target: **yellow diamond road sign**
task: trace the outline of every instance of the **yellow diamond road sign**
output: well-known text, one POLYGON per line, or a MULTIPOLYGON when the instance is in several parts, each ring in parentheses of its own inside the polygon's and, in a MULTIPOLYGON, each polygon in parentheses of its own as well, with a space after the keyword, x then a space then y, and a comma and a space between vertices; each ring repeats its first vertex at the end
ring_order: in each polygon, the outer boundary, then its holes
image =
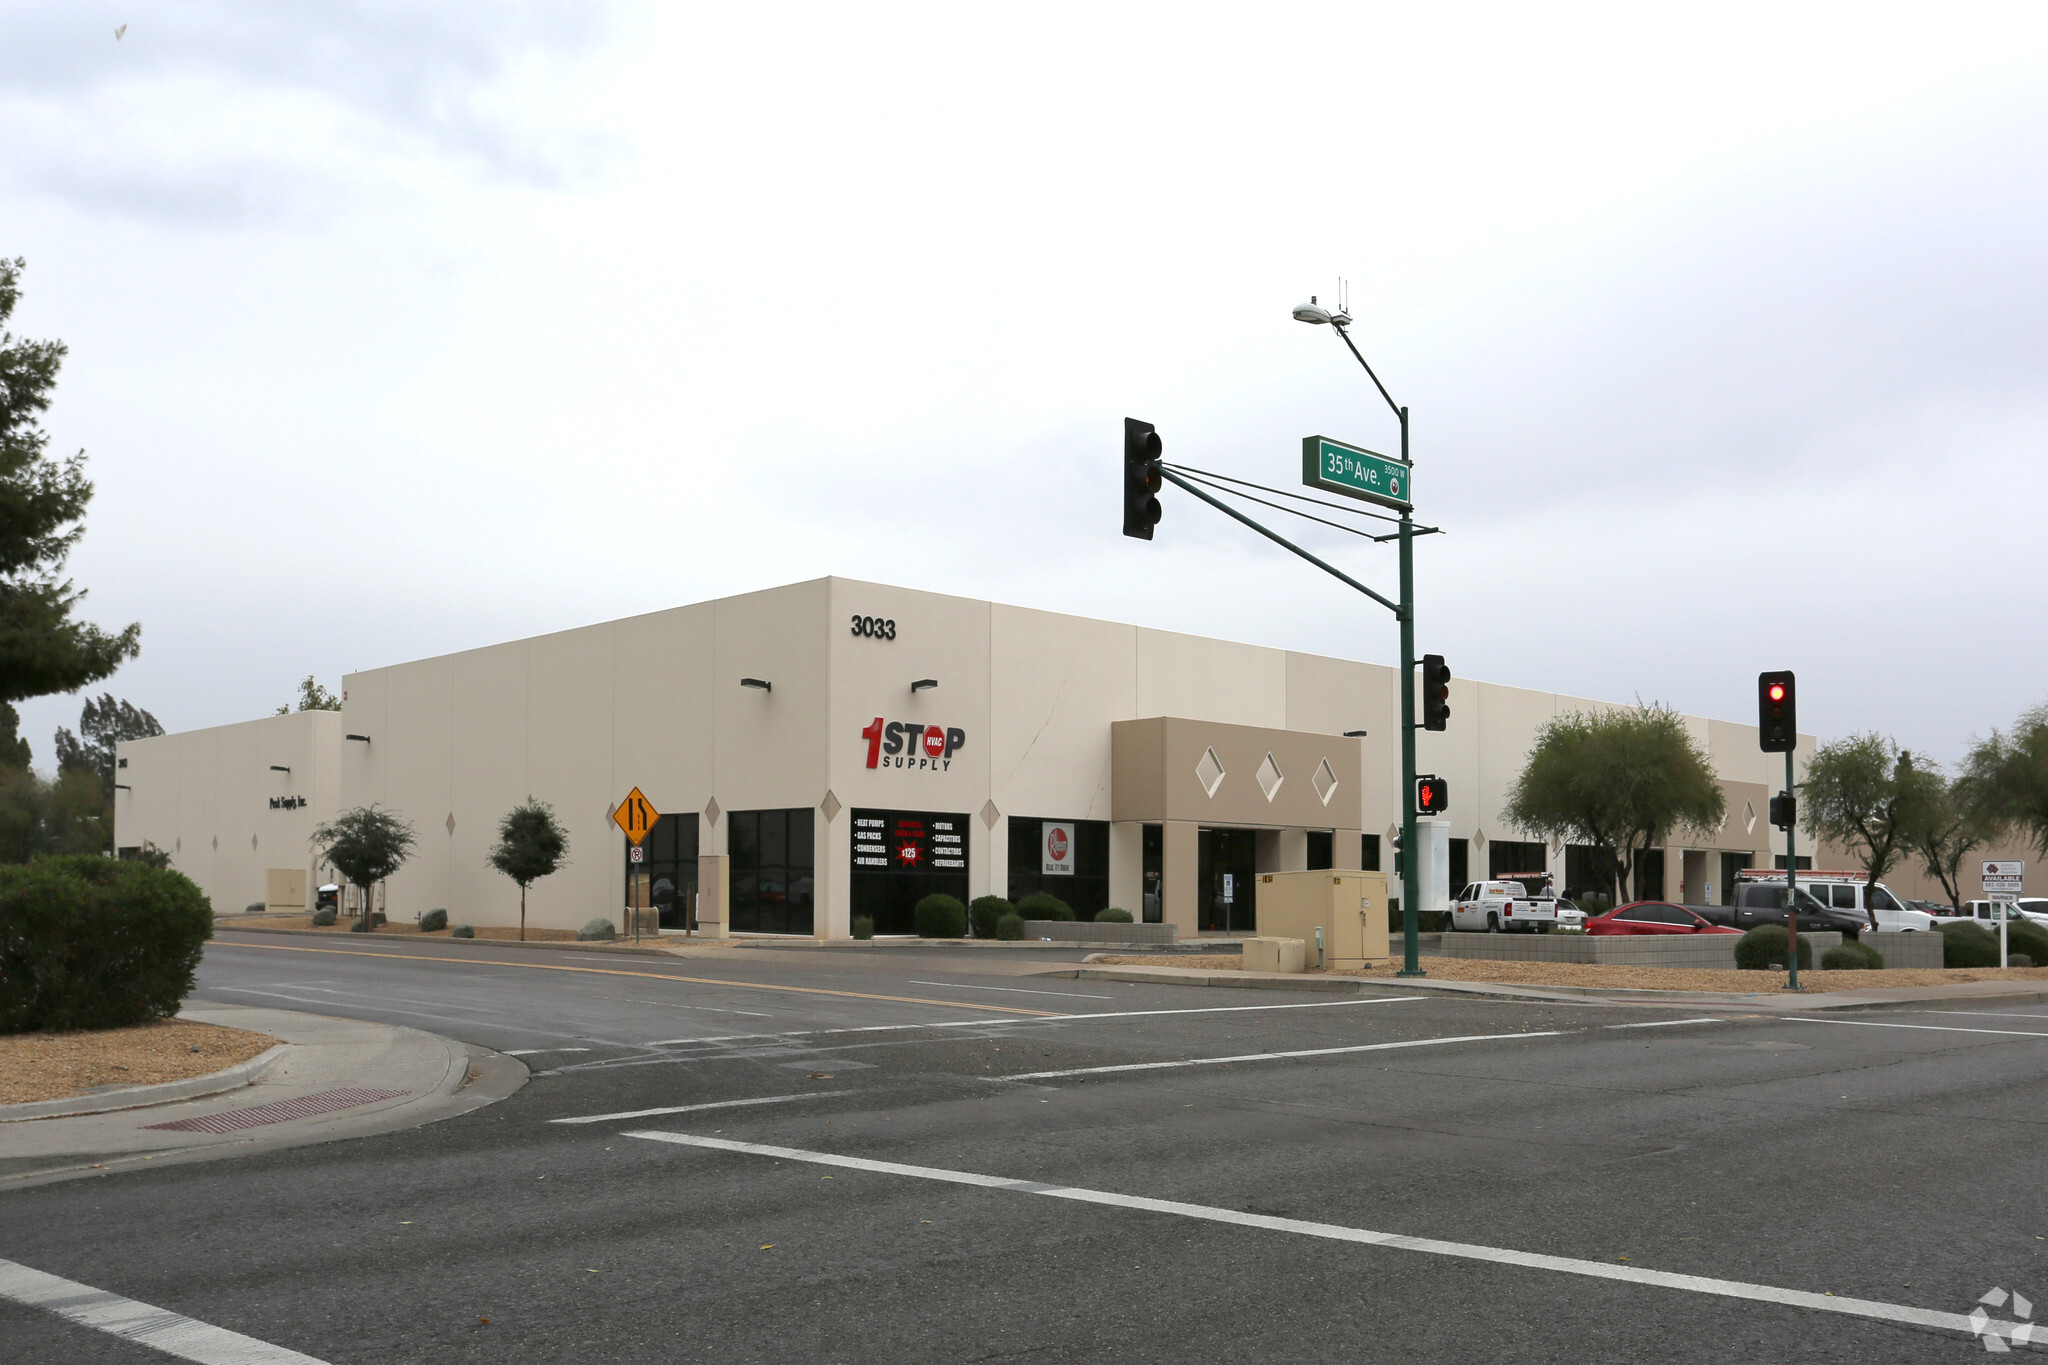
POLYGON ((639 846, 661 816, 636 786, 614 811, 612 818, 625 833, 633 845, 639 846))

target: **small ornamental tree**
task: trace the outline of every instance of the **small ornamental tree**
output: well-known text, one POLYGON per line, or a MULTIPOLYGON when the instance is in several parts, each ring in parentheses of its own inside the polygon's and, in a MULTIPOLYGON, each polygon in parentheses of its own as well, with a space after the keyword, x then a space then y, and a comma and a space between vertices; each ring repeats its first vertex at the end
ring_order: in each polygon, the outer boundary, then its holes
MULTIPOLYGON (((1915 766, 1911 752, 1901 751, 1890 738, 1873 733, 1850 736, 1821 747, 1810 762, 1800 787, 1800 822, 1820 840, 1845 849, 1860 862, 1870 884, 1875 884, 1914 847, 1914 831, 1926 825, 1942 799, 1943 783, 1939 773, 1915 766)), ((1866 910, 1872 929, 1877 928, 1874 912, 1866 910)))
POLYGON ((520 890, 520 939, 525 939, 527 891, 533 881, 554 873, 566 861, 568 838, 549 804, 529 797, 526 802, 510 810, 500 823, 498 843, 487 854, 488 865, 515 882, 520 890))
POLYGON ((365 889, 364 928, 369 927, 372 917, 371 899, 375 885, 395 874, 409 858, 417 842, 414 827, 397 815, 373 804, 344 811, 332 821, 316 828, 312 839, 323 860, 339 871, 349 882, 365 889))

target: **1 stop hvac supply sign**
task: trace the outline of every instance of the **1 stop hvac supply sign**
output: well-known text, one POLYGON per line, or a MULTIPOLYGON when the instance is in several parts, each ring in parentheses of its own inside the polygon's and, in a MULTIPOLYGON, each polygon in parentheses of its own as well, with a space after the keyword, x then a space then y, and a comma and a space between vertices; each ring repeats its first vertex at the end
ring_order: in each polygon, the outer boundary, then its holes
POLYGON ((949 770, 951 758, 964 746, 966 737, 963 729, 915 722, 886 721, 878 716, 860 732, 867 744, 866 767, 871 768, 897 768, 940 772, 949 770))
POLYGON ((1073 875, 1075 859, 1074 826, 1067 822, 1044 822, 1041 827, 1041 875, 1073 875))

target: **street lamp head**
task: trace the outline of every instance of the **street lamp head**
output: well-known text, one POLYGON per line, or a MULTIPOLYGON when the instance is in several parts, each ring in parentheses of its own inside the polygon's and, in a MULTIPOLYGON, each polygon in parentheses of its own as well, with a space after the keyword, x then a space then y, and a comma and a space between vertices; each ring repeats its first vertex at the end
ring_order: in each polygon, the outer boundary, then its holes
POLYGON ((1312 296, 1308 302, 1295 306, 1292 315, 1295 320, 1316 325, 1324 325, 1332 323, 1334 319, 1331 311, 1318 305, 1316 298, 1312 296))

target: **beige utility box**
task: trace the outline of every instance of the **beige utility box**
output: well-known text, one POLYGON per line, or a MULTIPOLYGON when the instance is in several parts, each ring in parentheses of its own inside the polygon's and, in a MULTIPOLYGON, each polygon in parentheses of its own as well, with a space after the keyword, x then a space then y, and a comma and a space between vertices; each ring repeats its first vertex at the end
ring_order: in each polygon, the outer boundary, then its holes
POLYGON ((1258 933, 1262 936, 1301 939, 1309 968, 1353 969, 1385 961, 1389 956, 1389 924, 1386 874, 1379 872, 1319 870, 1259 874, 1256 905, 1258 933), (1323 954, 1318 962, 1318 930, 1323 954))
POLYGON ((307 910, 307 888, 308 876, 305 869, 290 869, 268 868, 266 872, 265 909, 273 913, 282 911, 301 912, 307 910))

